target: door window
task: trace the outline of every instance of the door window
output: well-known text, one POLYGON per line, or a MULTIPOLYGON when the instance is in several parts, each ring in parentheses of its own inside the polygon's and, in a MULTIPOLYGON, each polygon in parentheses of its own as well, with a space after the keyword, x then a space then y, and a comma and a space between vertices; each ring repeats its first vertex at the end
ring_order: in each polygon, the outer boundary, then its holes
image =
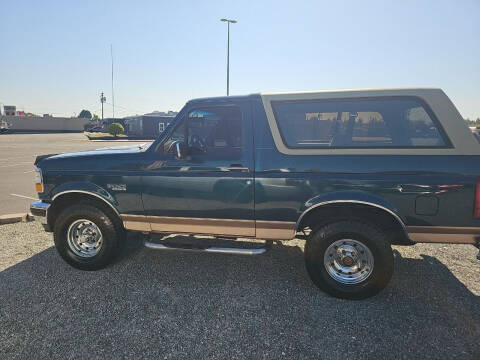
POLYGON ((174 153, 175 149, 175 145, 178 141, 182 143, 184 143, 185 139, 185 119, 183 119, 175 128, 168 138, 164 141, 163 146, 163 152, 166 153, 174 153))
POLYGON ((164 148, 166 152, 173 152, 172 144, 180 140, 187 148, 188 154, 194 156, 201 156, 207 159, 223 158, 228 159, 239 159, 242 155, 242 115, 240 109, 234 106, 226 107, 198 108, 189 112, 187 116, 166 141, 164 148))

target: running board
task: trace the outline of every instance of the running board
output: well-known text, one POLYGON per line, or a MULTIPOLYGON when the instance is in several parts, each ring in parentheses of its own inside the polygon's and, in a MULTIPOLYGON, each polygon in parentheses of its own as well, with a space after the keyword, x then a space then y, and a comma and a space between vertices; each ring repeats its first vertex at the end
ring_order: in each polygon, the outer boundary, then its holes
POLYGON ((266 247, 249 249, 239 248, 213 247, 205 247, 205 248, 189 246, 175 246, 156 243, 145 241, 144 243, 145 247, 152 249, 159 250, 172 250, 192 252, 197 252, 220 253, 226 254, 249 255, 258 255, 262 254, 266 252, 269 244, 268 243, 266 247))

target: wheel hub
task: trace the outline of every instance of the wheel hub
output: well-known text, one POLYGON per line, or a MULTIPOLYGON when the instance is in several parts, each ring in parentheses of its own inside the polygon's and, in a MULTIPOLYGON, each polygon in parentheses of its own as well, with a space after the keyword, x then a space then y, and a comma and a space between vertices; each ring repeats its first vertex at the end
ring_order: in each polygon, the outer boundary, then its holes
POLYGON ((357 284, 367 279, 371 274, 373 270, 374 264, 373 256, 370 250, 366 245, 359 241, 351 239, 341 239, 331 244, 327 249, 324 256, 324 266, 330 276, 337 281, 344 284, 357 284))
POLYGON ((353 246, 349 244, 344 244, 342 243, 339 247, 338 245, 337 251, 338 257, 345 266, 351 266, 354 264, 355 260, 357 257, 357 252, 354 246, 353 246))
POLYGON ((69 227, 67 235, 68 245, 72 252, 81 257, 93 257, 98 253, 103 243, 103 236, 98 226, 90 220, 82 219, 73 222, 69 227))
POLYGON ((342 261, 345 266, 351 266, 353 264, 353 260, 352 257, 348 256, 345 256, 342 261))

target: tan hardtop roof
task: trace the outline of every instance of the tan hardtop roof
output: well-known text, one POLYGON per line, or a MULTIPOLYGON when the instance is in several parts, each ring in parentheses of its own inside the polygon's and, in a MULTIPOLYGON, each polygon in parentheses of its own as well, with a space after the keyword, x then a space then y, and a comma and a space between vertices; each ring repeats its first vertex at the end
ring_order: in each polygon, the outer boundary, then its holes
POLYGON ((296 92, 272 93, 260 93, 269 125, 277 148, 281 153, 289 155, 325 155, 329 154, 356 155, 378 154, 393 155, 480 155, 480 146, 458 111, 446 94, 440 88, 413 87, 407 88, 359 89, 331 90, 296 92), (287 148, 281 137, 272 107, 272 103, 279 101, 300 101, 374 97, 383 97, 395 96, 408 96, 420 98, 430 107, 445 131, 453 146, 442 148, 390 148, 386 149, 366 148, 352 148, 340 149, 328 148, 306 149, 287 148))
POLYGON ((338 93, 344 96, 349 93, 356 93, 354 94, 363 93, 376 94, 383 93, 386 95, 390 95, 393 93, 400 95, 406 95, 406 93, 416 93, 420 92, 424 93, 439 92, 443 92, 443 90, 439 88, 433 87, 400 87, 398 88, 374 88, 352 89, 340 89, 324 90, 302 91, 280 92, 261 92, 260 95, 264 96, 287 95, 309 95, 331 93, 338 93))

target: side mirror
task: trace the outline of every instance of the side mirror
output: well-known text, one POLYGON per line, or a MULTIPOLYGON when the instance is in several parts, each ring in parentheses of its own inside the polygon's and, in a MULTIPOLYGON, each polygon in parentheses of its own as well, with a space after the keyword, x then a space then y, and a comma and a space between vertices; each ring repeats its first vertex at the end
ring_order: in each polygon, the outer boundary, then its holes
POLYGON ((181 141, 177 141, 175 144, 176 156, 178 159, 182 159, 183 158, 185 154, 184 155, 183 143, 181 141))

